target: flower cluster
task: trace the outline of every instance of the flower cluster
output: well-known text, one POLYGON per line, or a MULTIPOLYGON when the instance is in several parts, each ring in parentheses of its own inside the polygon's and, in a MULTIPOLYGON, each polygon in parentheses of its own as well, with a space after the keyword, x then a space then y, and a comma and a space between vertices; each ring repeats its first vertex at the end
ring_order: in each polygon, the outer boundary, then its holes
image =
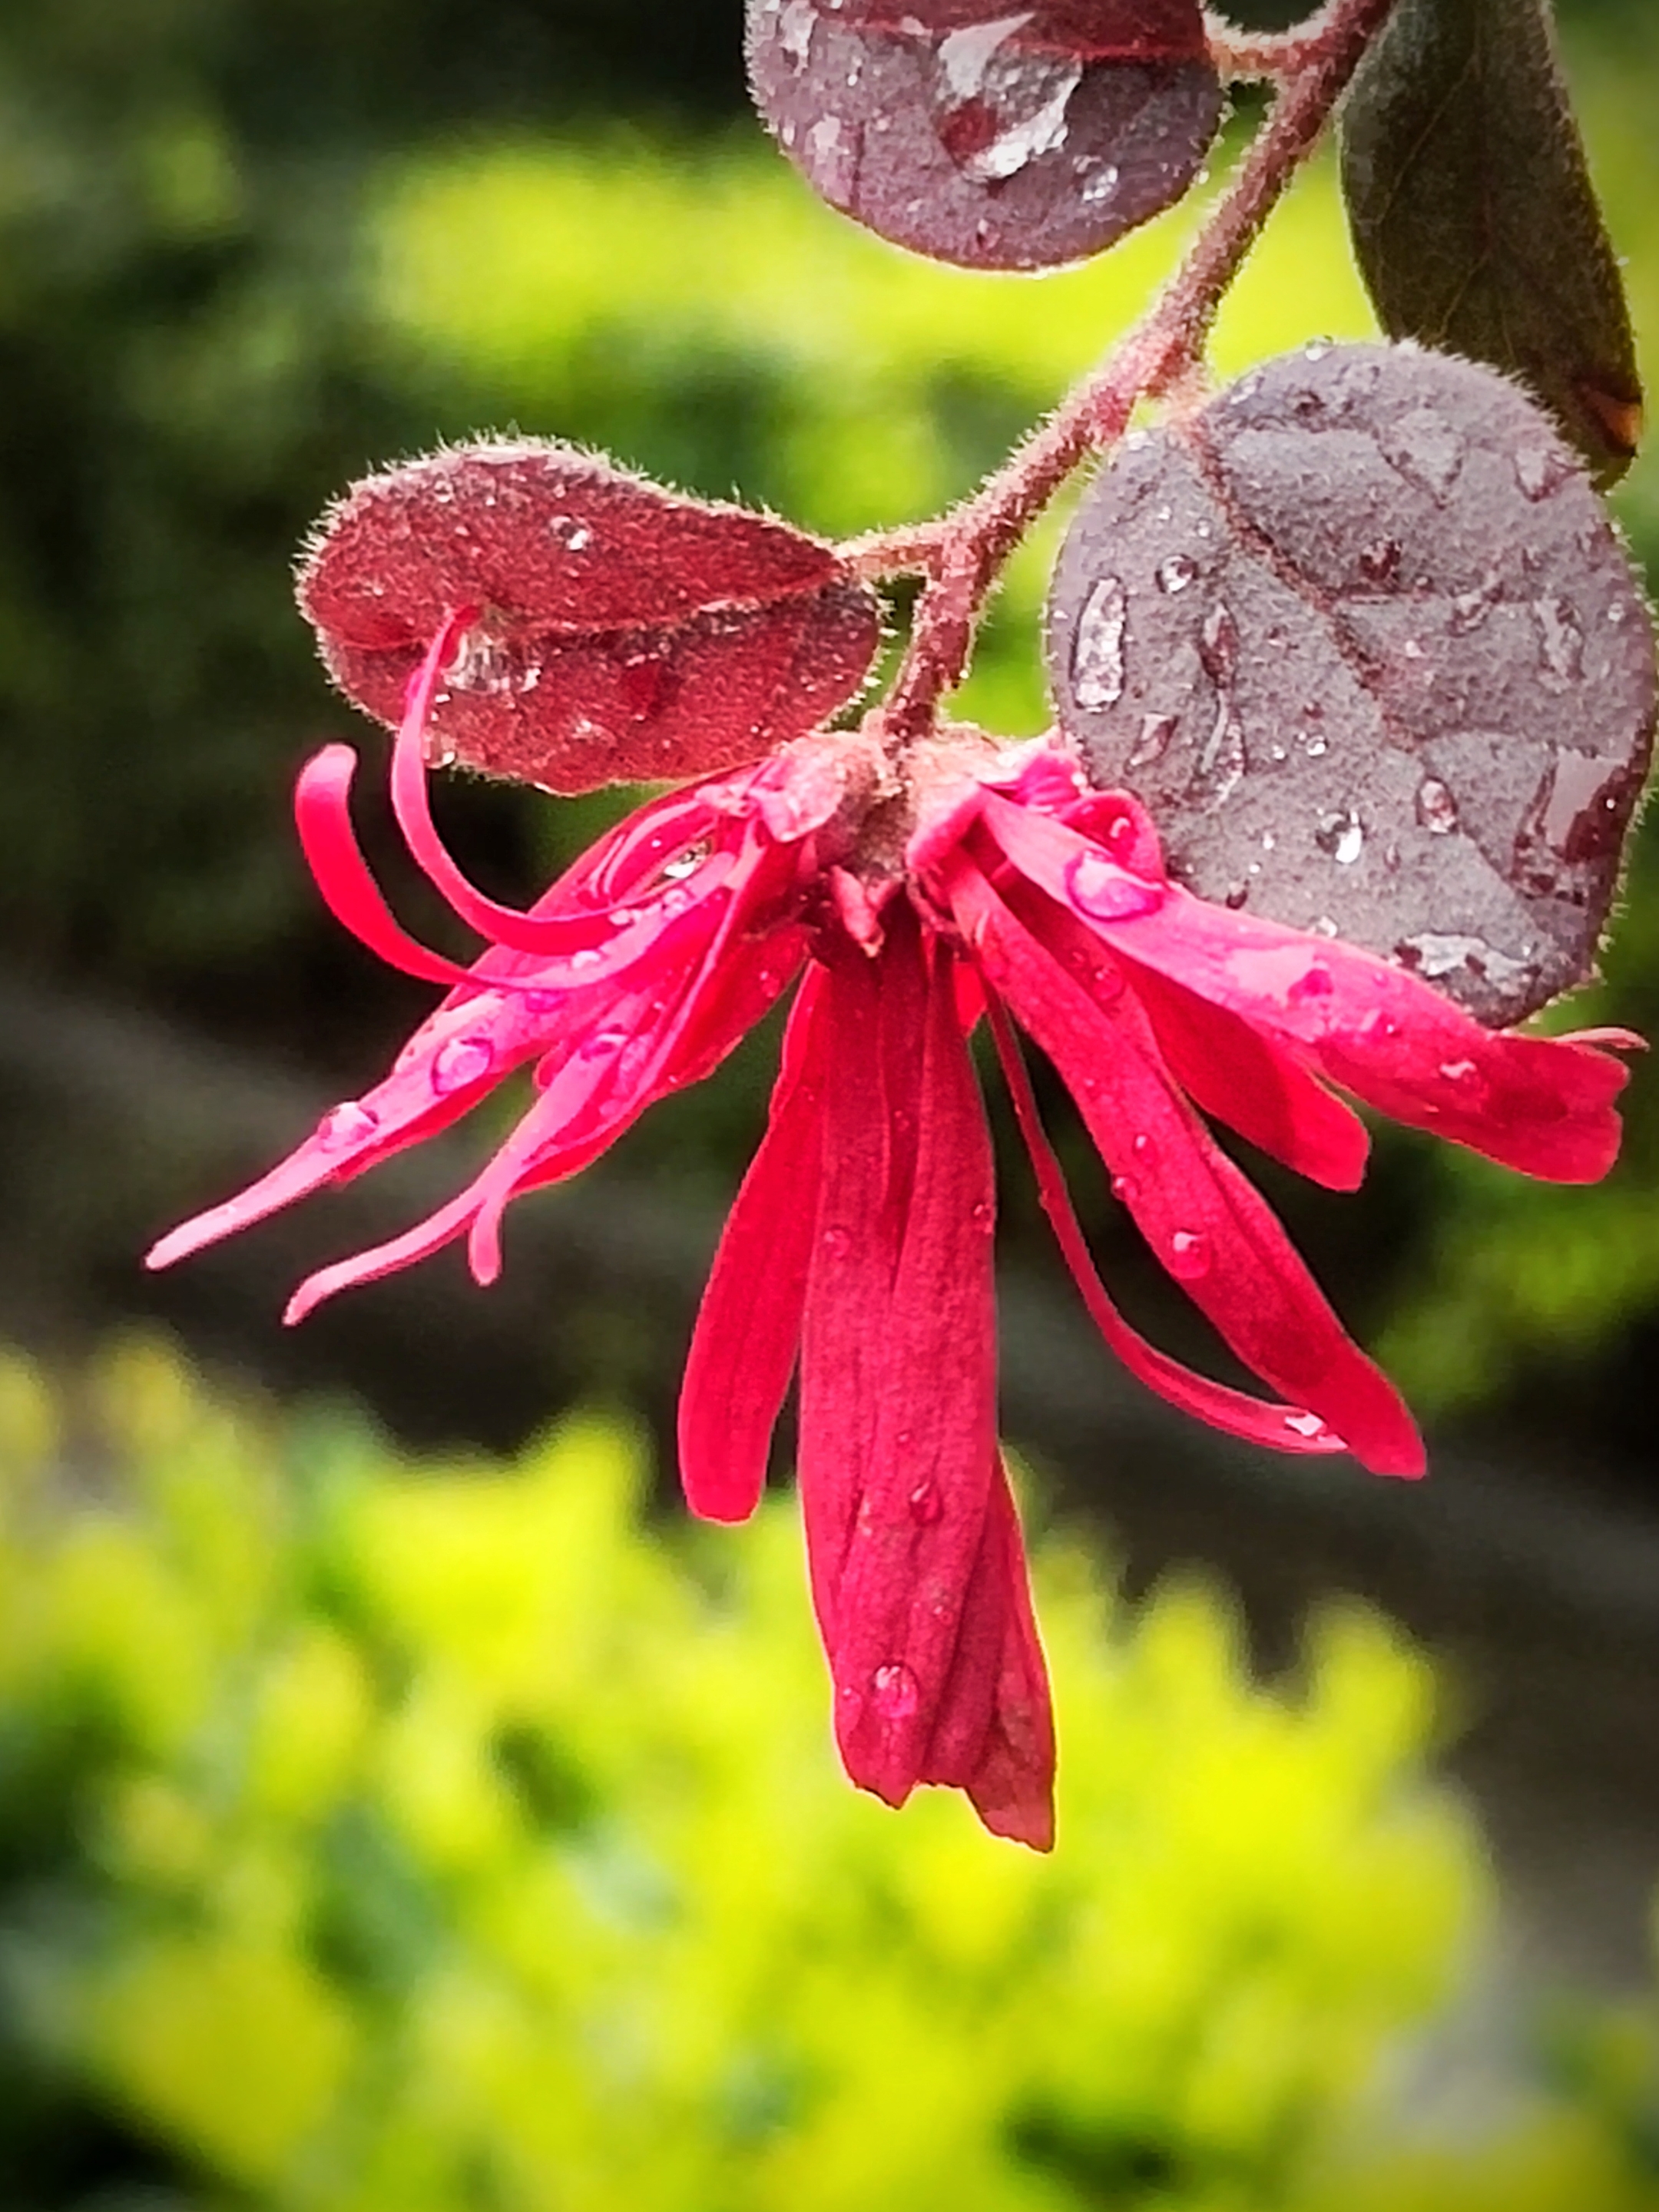
POLYGON ((1364 951, 1198 900, 1168 878, 1153 824, 1132 796, 1090 790, 1057 740, 1002 748, 969 729, 944 730, 893 758, 865 732, 817 734, 646 805, 605 836, 526 913, 485 899, 440 843, 428 807, 423 744, 434 696, 472 618, 465 609, 445 621, 411 684, 391 769, 394 810, 416 862, 489 948, 465 969, 416 945, 395 923, 360 854, 347 811, 354 755, 330 745, 305 769, 295 799, 301 836, 320 890, 340 920, 389 963, 448 988, 381 1084, 340 1107, 261 1182, 163 1237, 149 1262, 162 1267, 447 1127, 522 1065, 534 1067, 533 1101, 468 1188, 400 1237, 318 1273, 295 1293, 288 1317, 464 1237, 478 1281, 495 1277, 507 1201, 584 1168, 656 1098, 707 1076, 791 985, 797 985, 767 1129, 726 1224, 690 1350, 680 1410, 681 1474, 695 1511, 741 1520, 761 1495, 773 1425, 799 1368, 800 1487, 814 1602, 833 1680, 837 1739, 852 1778, 896 1806, 921 1782, 963 1788, 989 1828, 1042 1848, 1051 1841, 1054 1742, 1047 1683, 996 1428, 993 1157, 969 1036, 987 1022, 1065 1255, 1109 1347, 1154 1392, 1222 1431, 1285 1452, 1348 1453, 1379 1474, 1419 1474, 1421 1439, 1395 1388, 1346 1334, 1267 1204, 1211 1136, 1207 1115, 1319 1184, 1351 1190, 1364 1172, 1367 1133, 1341 1094, 1534 1176, 1588 1182, 1607 1171, 1619 1147, 1617 1033, 1554 1040, 1484 1030, 1424 981, 1364 951), (1034 1039, 1069 1087, 1121 1200, 1156 1255, 1273 1396, 1254 1398, 1192 1373, 1146 1342, 1116 1313, 1091 1263, 1022 1068, 1015 1028, 1034 1039))

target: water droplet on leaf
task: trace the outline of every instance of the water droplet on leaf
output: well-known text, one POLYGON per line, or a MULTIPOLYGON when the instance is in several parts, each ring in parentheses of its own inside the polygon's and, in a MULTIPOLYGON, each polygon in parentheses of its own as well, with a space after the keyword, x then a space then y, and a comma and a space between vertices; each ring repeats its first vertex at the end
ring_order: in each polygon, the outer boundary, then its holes
POLYGON ((1156 568, 1155 577, 1158 588, 1167 595, 1176 595, 1185 590, 1196 578, 1200 572, 1196 562, 1185 555, 1176 554, 1167 557, 1156 568))
POLYGON ((1178 726, 1178 716, 1166 714, 1148 714, 1143 716, 1139 734, 1127 759, 1130 769, 1139 769, 1152 765, 1162 757, 1178 726))
POLYGON ((1546 674, 1563 683, 1577 680, 1583 673, 1584 636, 1573 610, 1565 599, 1555 597, 1534 602, 1534 613, 1540 631, 1541 661, 1546 674))
POLYGON ((1358 815, 1352 808, 1335 811, 1322 817, 1316 832, 1316 842, 1321 850, 1331 856, 1341 866, 1351 866, 1360 859, 1364 846, 1364 830, 1358 815))
POLYGON ((1444 836, 1456 830, 1459 824, 1459 811, 1455 799, 1448 786, 1439 778, 1428 777, 1419 785, 1415 798, 1415 813, 1419 824, 1432 834, 1444 836))
POLYGON ((1078 705, 1090 711, 1113 706, 1122 695, 1125 682, 1124 640, 1127 605, 1121 580, 1108 577, 1095 584, 1079 613, 1072 651, 1071 671, 1073 691, 1078 705))

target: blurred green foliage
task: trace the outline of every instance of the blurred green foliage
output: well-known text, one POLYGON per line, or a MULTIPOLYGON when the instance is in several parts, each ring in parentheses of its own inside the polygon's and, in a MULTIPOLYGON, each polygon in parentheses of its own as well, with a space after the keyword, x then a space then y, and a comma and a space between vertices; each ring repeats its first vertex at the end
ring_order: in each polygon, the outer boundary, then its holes
MULTIPOLYGON (((1039 280, 969 276, 896 255, 816 204, 748 120, 738 123, 735 9, 642 0, 428 0, 394 10, 383 0, 78 0, 0 15, 0 923, 8 957, 326 1066, 355 1090, 413 1019, 422 995, 359 953, 321 912, 292 844, 287 790, 303 753, 350 720, 325 695, 288 596, 286 556, 329 496, 369 465, 489 425, 592 441, 657 474, 847 532, 927 512, 968 489, 1121 328, 1161 276, 1192 217, 1179 210, 1091 268, 1039 280)), ((1659 1092, 1638 1070, 1628 1163, 1601 1194, 1536 1190, 1404 1137, 1384 1139, 1374 1190, 1340 1206, 1267 1178, 1297 1237, 1360 1327, 1388 1329, 1390 1358, 1425 1412, 1509 1399, 1545 1416, 1646 1430, 1644 1351, 1659 1310, 1659 1092)), ((1659 58, 1642 0, 1563 9, 1594 156, 1644 331, 1659 328, 1659 223, 1646 123, 1659 58)), ((1326 172, 1292 194, 1230 302, 1217 341, 1223 371, 1309 336, 1370 330, 1326 172)), ((477 784, 443 794, 448 825, 492 884, 522 895, 616 805, 608 797, 557 808, 477 784)), ((963 710, 1012 733, 1044 720, 1034 623, 1057 515, 1015 562, 985 636, 963 710)), ((751 1140, 766 1070, 763 1051, 630 1140, 646 1166, 728 1188, 751 1140)), ((1659 1033, 1659 839, 1650 830, 1632 870, 1628 915, 1594 1015, 1659 1033)), ((1620 495, 1639 552, 1659 552, 1659 467, 1646 459, 1620 495)), ((1092 1229, 1121 1238, 1097 1182, 1084 1183, 1092 1229)), ((1039 1237, 1034 1208, 1015 1194, 1011 1243, 1039 1237)), ((408 885, 399 894, 417 926, 434 918, 408 885)), ((371 848, 390 842, 366 793, 371 848)))
POLYGON ((1018 2212, 1105 2205, 1177 2212, 1639 2212, 1659 2203, 1653 2037, 1646 2014, 1592 2021, 1564 2036, 1564 2092, 1480 2151, 1390 2147, 1387 2066, 1452 1994, 1486 1908, 1486 1877, 1468 1816, 1425 1776, 1434 1693, 1426 1667, 1375 1615, 1349 1607, 1317 1625, 1294 1691, 1252 1685, 1229 1607, 1202 1588, 1171 1587, 1131 1614, 1073 1541, 1044 1540, 1036 1569, 1063 1733, 1060 1850, 1046 1861, 986 1837, 955 1796, 925 1793, 899 1817, 852 1791, 836 1768, 791 1504, 775 1499, 742 1532, 642 1527, 643 1452, 624 1423, 570 1422, 512 1466, 408 1464, 342 1418, 276 1419, 207 1396, 166 1352, 136 1346, 61 1390, 15 1356, 0 1359, 0 2190, 9 2212, 908 2212, 933 2203, 1018 2212))

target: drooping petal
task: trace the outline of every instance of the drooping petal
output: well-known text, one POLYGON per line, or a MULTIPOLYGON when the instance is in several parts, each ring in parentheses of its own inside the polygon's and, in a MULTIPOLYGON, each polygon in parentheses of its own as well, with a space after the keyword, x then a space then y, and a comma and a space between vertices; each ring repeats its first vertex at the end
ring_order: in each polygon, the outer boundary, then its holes
POLYGON ((799 1475, 814 1595, 836 1690, 837 1738, 852 1778, 896 1805, 924 1781, 983 1790, 1011 1830, 1040 1840, 1052 1781, 1040 1725, 1029 1722, 1030 1668, 1010 1662, 1023 1650, 1008 1542, 997 1534, 992 1165, 983 1110, 957 1018, 949 958, 922 938, 907 906, 895 905, 878 957, 848 950, 830 960, 823 1006, 832 1068, 823 1116, 823 1181, 804 1317, 799 1475))
POLYGON ((1047 1138, 1018 1045, 1002 1008, 993 1001, 989 1013, 999 1057, 1037 1180, 1040 1199, 1085 1306, 1109 1347, 1131 1373, 1170 1405, 1243 1440, 1292 1455, 1327 1455, 1347 1449, 1318 1417, 1303 1407, 1264 1402, 1195 1373, 1149 1344, 1118 1313, 1098 1276, 1075 1215, 1059 1162, 1047 1138))
MULTIPOLYGON (((955 1672, 972 1681, 988 1671, 994 1676, 990 1724, 961 1783, 988 1830, 1041 1851, 1051 1850, 1055 1838, 1053 1790, 1055 1751, 1052 1705, 1046 1667, 1033 1613, 1022 1537, 1000 1457, 995 1467, 981 1551, 964 1606, 963 1627, 954 1659, 955 1672)), ((927 1778, 948 1781, 957 1778, 942 1773, 927 1778)))
POLYGON ((963 861, 950 879, 952 909, 989 982, 1055 1065, 1073 1093, 1121 1197, 1162 1264, 1205 1312, 1240 1359, 1288 1399, 1317 1414, 1360 1461, 1376 1472, 1412 1475, 1423 1472, 1424 1449, 1410 1414, 1388 1380, 1347 1337, 1265 1202, 1216 1146, 1177 1090, 1163 1061, 1149 1023, 1129 990, 1109 1009, 1094 1002, 1011 914, 975 868, 963 861))
POLYGON ((1352 1109, 1309 1072, 1293 1045, 1139 964, 1115 959, 1076 916, 1017 880, 1004 893, 1006 904, 1097 1001, 1109 1006, 1131 980, 1169 1066, 1179 1085, 1201 1109, 1295 1171, 1330 1189, 1356 1190, 1363 1180, 1370 1141, 1364 1125, 1352 1109))
POLYGON ((1057 904, 1074 911, 1116 955, 1139 962, 1253 1024, 1297 1040, 1329 1079, 1394 1119, 1447 1138, 1526 1173, 1563 1182, 1598 1181, 1616 1158, 1621 1130, 1612 1104, 1628 1078, 1625 1068, 1593 1044, 1486 1030, 1424 981, 1365 952, 1198 900, 1175 886, 1160 887, 1155 898, 1125 895, 1118 912, 1093 887, 1104 887, 1109 864, 1097 848, 1060 823, 1030 814, 986 792, 982 816, 1001 852, 1057 904), (1087 866, 1091 890, 1079 896, 1078 869, 1087 866))
POLYGON ((1181 1088, 1204 1111, 1290 1169, 1328 1189, 1357 1191, 1364 1179, 1370 1152, 1370 1135, 1357 1114, 1310 1073, 1285 1043, 1142 966, 1133 974, 1134 987, 1166 1061, 1181 1088))
POLYGON ((763 1490, 771 1437, 798 1356, 811 1249, 817 1231, 828 1037, 817 1008, 823 977, 817 969, 810 972, 792 1013, 767 1128, 726 1222, 698 1313, 681 1386, 678 1423, 680 1478, 690 1510, 706 1519, 741 1522, 753 1511, 763 1490))

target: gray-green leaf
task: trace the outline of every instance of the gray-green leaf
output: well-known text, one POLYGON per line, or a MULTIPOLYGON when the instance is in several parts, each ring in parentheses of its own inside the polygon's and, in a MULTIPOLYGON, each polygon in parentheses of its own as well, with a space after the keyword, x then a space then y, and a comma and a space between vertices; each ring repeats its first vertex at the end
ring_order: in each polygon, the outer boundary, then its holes
POLYGON ((1486 362, 1523 380, 1553 411, 1605 489, 1629 466, 1641 429, 1641 390, 1623 283, 1603 223, 1556 52, 1548 0, 1401 0, 1356 79, 1343 118, 1341 170, 1358 261, 1388 334, 1486 362))

